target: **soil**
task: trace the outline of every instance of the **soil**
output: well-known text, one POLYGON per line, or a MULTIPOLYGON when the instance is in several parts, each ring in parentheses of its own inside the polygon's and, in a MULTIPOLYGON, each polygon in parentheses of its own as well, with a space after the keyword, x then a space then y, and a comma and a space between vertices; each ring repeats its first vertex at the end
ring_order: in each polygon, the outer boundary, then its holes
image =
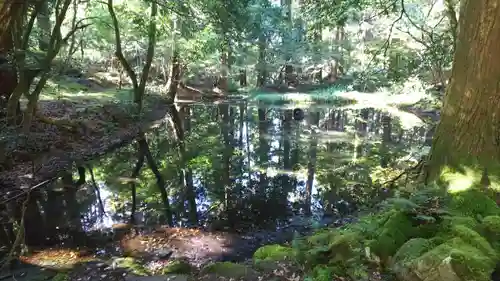
POLYGON ((0 165, 0 187, 11 187, 34 186, 44 181, 56 178, 61 171, 72 170, 74 162, 80 165, 95 157, 106 153, 131 141, 136 137, 140 130, 144 131, 162 122, 169 109, 169 105, 160 97, 152 97, 153 101, 149 102, 147 106, 148 111, 140 117, 135 117, 129 113, 133 105, 129 104, 112 103, 100 104, 93 100, 84 100, 72 101, 66 100, 40 101, 38 109, 42 116, 58 120, 65 120, 76 122, 76 128, 72 128, 47 124, 38 119, 34 119, 29 134, 19 134, 15 127, 10 129, 10 134, 3 138, 3 142, 6 158, 0 165))

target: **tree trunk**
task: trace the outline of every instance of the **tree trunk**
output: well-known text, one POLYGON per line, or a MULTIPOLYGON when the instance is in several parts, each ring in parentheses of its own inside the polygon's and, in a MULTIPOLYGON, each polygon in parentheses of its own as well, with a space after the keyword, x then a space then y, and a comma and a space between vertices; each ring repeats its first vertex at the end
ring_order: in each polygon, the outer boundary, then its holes
POLYGON ((266 63, 265 59, 266 55, 266 39, 264 35, 260 35, 262 36, 259 36, 258 46, 259 52, 258 51, 259 56, 258 57, 257 70, 258 74, 257 81, 257 87, 263 87, 267 78, 266 67, 266 63))
POLYGON ((41 0, 39 13, 37 15, 37 24, 41 32, 40 32, 38 40, 38 43, 40 50, 44 51, 48 51, 49 49, 49 45, 51 34, 51 25, 50 18, 49 1, 42 1, 41 0))
MULTIPOLYGON (((2 67, 0 70, 0 83, 2 86, 0 90, 0 100, 2 97, 6 101, 9 99, 17 85, 17 74, 15 70, 9 67, 5 67, 8 63, 6 60, 7 55, 13 51, 14 47, 14 40, 13 31, 16 30, 16 26, 23 18, 23 13, 26 11, 25 6, 26 3, 22 1, 10 0, 2 1, 0 11, 0 56, 2 67)), ((5 103, 3 108, 7 113, 7 102, 5 103)))
POLYGON ((223 94, 226 94, 229 90, 229 84, 228 77, 230 68, 229 59, 229 41, 225 37, 223 46, 221 50, 220 61, 220 75, 216 84, 217 88, 221 90, 223 94))
POLYGON ((500 150, 500 84, 498 83, 500 75, 500 65, 498 61, 500 57, 500 46, 497 42, 500 38, 500 22, 496 20, 500 15, 500 1, 496 0, 475 1, 469 0, 462 0, 458 37, 450 85, 447 90, 441 115, 441 120, 436 130, 426 175, 426 181, 434 180, 438 177, 442 168, 446 166, 455 167, 466 165, 479 169, 479 174, 486 168, 490 171, 498 170, 500 150))
POLYGON ((174 50, 173 51, 171 68, 170 72, 170 76, 168 84, 168 100, 172 102, 174 102, 177 93, 177 89, 179 84, 180 78, 180 68, 179 57, 179 53, 176 46, 173 46, 174 50))
POLYGON ((179 49, 177 43, 177 33, 179 29, 180 31, 179 24, 180 26, 180 21, 179 17, 175 16, 172 21, 173 25, 172 40, 173 41, 172 48, 171 66, 169 75, 170 75, 167 86, 168 90, 167 94, 169 101, 174 102, 177 92, 177 90, 181 76, 181 70, 179 53, 179 49))

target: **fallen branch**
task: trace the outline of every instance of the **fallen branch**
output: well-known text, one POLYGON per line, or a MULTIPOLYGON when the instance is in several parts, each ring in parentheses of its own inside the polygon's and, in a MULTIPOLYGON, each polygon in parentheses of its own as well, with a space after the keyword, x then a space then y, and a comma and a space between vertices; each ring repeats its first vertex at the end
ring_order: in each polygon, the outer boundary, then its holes
POLYGON ((419 168, 423 163, 424 159, 421 159, 413 166, 406 169, 397 176, 392 179, 381 184, 383 185, 392 185, 403 176, 408 173, 419 168))
POLYGON ((77 127, 81 124, 79 121, 74 121, 62 119, 56 119, 48 117, 45 116, 37 112, 35 115, 39 120, 40 122, 52 125, 59 127, 66 127, 66 129, 68 129, 72 131, 75 131, 77 127))
POLYGON ((26 198, 23 203, 21 216, 19 224, 19 228, 17 233, 16 238, 11 248, 11 249, 4 260, 0 263, 1 264, 0 268, 0 272, 4 270, 11 262, 14 258, 15 252, 16 254, 16 249, 21 245, 22 241, 24 238, 24 219, 27 207, 30 197, 30 192, 26 192, 26 198))

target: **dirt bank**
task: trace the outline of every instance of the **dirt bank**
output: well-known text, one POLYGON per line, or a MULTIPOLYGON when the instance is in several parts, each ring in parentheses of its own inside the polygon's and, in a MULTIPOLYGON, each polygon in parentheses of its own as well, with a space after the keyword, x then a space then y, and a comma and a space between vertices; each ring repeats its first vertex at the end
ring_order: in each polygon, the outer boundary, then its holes
POLYGON ((0 140, 5 156, 0 166, 0 188, 10 187, 33 186, 49 179, 57 177, 61 171, 72 170, 74 162, 80 165, 87 161, 132 141, 137 135, 140 130, 146 130, 157 125, 163 121, 169 110, 170 106, 160 96, 151 98, 145 107, 147 110, 140 117, 131 115, 132 104, 107 102, 101 103, 91 99, 74 101, 64 100, 41 101, 39 105, 39 112, 44 116, 59 120, 66 120, 77 121, 78 127, 70 129, 45 123, 37 119, 34 120, 29 134, 25 135, 17 133, 16 128, 2 127, 2 135, 0 140))

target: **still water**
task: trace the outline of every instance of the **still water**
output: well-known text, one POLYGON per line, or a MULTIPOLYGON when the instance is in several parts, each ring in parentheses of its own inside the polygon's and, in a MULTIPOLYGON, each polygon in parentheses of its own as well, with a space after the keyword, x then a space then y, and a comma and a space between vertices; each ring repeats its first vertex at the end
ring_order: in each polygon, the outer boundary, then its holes
POLYGON ((387 186, 381 185, 413 162, 418 161, 419 154, 426 141, 426 128, 422 123, 410 124, 392 112, 382 112, 370 108, 356 109, 341 109, 330 106, 302 107, 304 120, 293 120, 293 107, 266 107, 261 105, 244 103, 214 105, 198 104, 180 106, 176 116, 146 134, 147 143, 168 192, 169 206, 165 206, 158 188, 158 179, 145 161, 136 178, 134 174, 139 156, 137 143, 126 146, 92 163, 94 179, 78 191, 77 198, 82 228, 89 230, 106 228, 117 222, 128 222, 132 216, 138 225, 163 225, 168 222, 165 207, 170 208, 175 226, 204 226, 212 230, 227 230, 243 233, 260 229, 276 229, 305 224, 328 224, 374 206, 389 194, 387 186), (136 190, 136 206, 133 216, 132 187, 136 190), (96 195, 96 186, 100 190, 100 201, 96 195))

